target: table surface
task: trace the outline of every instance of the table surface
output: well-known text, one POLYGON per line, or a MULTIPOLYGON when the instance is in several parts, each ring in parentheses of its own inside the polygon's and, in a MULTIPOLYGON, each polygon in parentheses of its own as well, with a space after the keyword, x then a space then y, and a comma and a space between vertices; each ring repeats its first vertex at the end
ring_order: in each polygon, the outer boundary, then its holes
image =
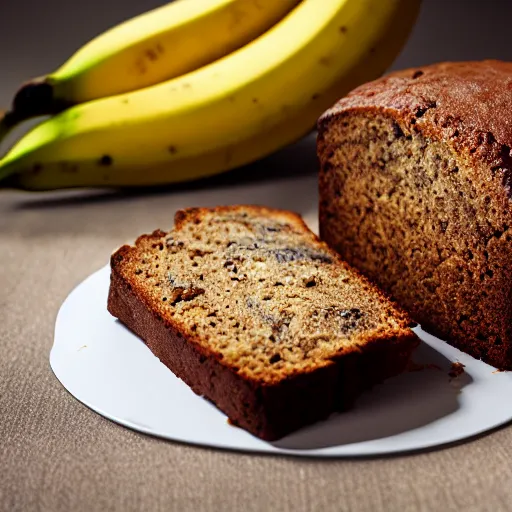
POLYGON ((310 460, 219 451, 160 440, 120 427, 91 411, 68 394, 51 372, 48 359, 53 340, 54 321, 60 304, 75 285, 107 262, 110 254, 118 246, 156 228, 170 229, 174 210, 185 206, 243 202, 260 203, 296 210, 312 220, 317 204, 314 141, 311 137, 261 163, 206 182, 150 192, 72 191, 37 194, 15 191, 0 191, 0 244, 3 262, 0 268, 0 338, 2 345, 0 372, 0 510, 88 511, 92 510, 267 511, 337 510, 358 511, 510 510, 511 497, 512 428, 506 427, 471 441, 435 451, 383 458, 340 460, 310 460))

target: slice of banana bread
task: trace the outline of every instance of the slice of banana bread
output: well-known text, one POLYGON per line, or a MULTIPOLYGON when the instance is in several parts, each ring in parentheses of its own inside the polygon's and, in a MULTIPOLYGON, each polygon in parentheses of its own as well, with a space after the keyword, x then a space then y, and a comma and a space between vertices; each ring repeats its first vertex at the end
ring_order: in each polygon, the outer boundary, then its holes
POLYGON ((292 213, 253 206, 235 206, 210 209, 187 209, 176 213, 174 229, 168 233, 160 231, 139 237, 134 246, 123 246, 111 257, 111 283, 107 309, 142 339, 157 357, 196 392, 216 404, 235 424, 264 439, 275 440, 303 426, 324 418, 333 412, 348 407, 361 391, 403 370, 418 340, 410 328, 409 318, 363 278, 349 267, 308 229, 300 217, 292 213))
POLYGON ((426 329, 467 352, 501 369, 512 369, 512 209, 512 63, 485 61, 440 64, 397 72, 357 88, 324 115, 319 122, 318 153, 321 164, 320 181, 320 234, 341 256, 389 293, 426 329))

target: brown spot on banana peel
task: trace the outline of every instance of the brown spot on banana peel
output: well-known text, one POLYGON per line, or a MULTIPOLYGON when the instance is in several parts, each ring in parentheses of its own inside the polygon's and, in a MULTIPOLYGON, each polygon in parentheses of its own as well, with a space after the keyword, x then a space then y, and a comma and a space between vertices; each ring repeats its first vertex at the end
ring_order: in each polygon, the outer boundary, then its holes
POLYGON ((227 148, 225 154, 225 163, 226 165, 230 165, 233 160, 234 154, 234 148, 227 148))
POLYGON ((147 67, 144 58, 140 58, 135 61, 135 70, 137 74, 142 76, 146 74, 147 70, 147 67))
POLYGON ((242 9, 237 4, 233 4, 231 11, 231 20, 228 26, 228 30, 233 30, 239 26, 247 17, 248 13, 242 9))
POLYGON ((98 161, 98 165, 103 166, 109 166, 113 164, 113 158, 109 155, 103 155, 98 161))
POLYGON ((73 174, 78 172, 79 168, 78 164, 74 164, 67 162, 61 162, 60 164, 60 168, 61 172, 65 173, 69 173, 73 174))
POLYGON ((142 55, 140 58, 141 60, 145 59, 146 61, 153 62, 158 61, 165 52, 163 45, 158 43, 144 50, 142 55))
POLYGON ((152 63, 158 61, 165 52, 164 46, 160 42, 153 45, 142 50, 138 55, 134 62, 134 66, 135 70, 139 75, 143 75, 147 73, 149 64, 149 67, 152 63))
POLYGON ((149 61, 154 61, 158 60, 159 57, 157 53, 153 49, 149 49, 145 51, 145 55, 149 61))
POLYGON ((176 146, 172 145, 170 145, 168 149, 171 154, 173 155, 177 153, 177 149, 176 146))

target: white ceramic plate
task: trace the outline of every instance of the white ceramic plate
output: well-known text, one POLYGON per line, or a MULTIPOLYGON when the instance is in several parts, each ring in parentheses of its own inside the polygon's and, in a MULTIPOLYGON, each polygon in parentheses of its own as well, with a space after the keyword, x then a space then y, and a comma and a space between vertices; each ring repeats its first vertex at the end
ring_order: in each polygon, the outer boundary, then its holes
POLYGON ((109 283, 109 267, 104 267, 81 283, 64 301, 57 318, 54 344, 50 357, 51 367, 59 380, 73 396, 98 413, 120 424, 145 433, 181 442, 220 448, 289 455, 325 457, 378 455, 429 448, 464 439, 496 427, 512 419, 512 373, 499 372, 418 329, 423 342, 415 354, 414 361, 427 368, 390 379, 362 396, 353 410, 333 416, 328 420, 301 430, 275 443, 264 442, 244 431, 228 424, 226 416, 205 400, 196 395, 152 354, 142 341, 111 316, 105 308, 109 283), (465 373, 454 379, 449 377, 451 362, 459 361, 465 365, 465 373))

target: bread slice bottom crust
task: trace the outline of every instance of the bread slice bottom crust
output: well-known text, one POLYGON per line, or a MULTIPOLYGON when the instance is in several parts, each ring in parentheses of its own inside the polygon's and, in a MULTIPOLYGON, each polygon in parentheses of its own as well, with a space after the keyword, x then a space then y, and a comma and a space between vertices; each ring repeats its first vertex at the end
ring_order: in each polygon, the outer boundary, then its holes
POLYGON ((412 352, 419 342, 413 331, 404 328, 394 332, 384 333, 353 351, 349 351, 333 358, 326 364, 307 372, 290 374, 281 379, 270 381, 252 379, 219 359, 205 353, 200 346, 185 337, 177 328, 149 305, 119 268, 124 252, 123 247, 112 256, 111 282, 108 299, 108 311, 145 342, 154 355, 197 394, 209 400, 227 415, 232 424, 237 425, 264 440, 275 441, 300 428, 328 418, 332 413, 350 408, 358 395, 385 379, 403 372, 406 368, 412 352))

